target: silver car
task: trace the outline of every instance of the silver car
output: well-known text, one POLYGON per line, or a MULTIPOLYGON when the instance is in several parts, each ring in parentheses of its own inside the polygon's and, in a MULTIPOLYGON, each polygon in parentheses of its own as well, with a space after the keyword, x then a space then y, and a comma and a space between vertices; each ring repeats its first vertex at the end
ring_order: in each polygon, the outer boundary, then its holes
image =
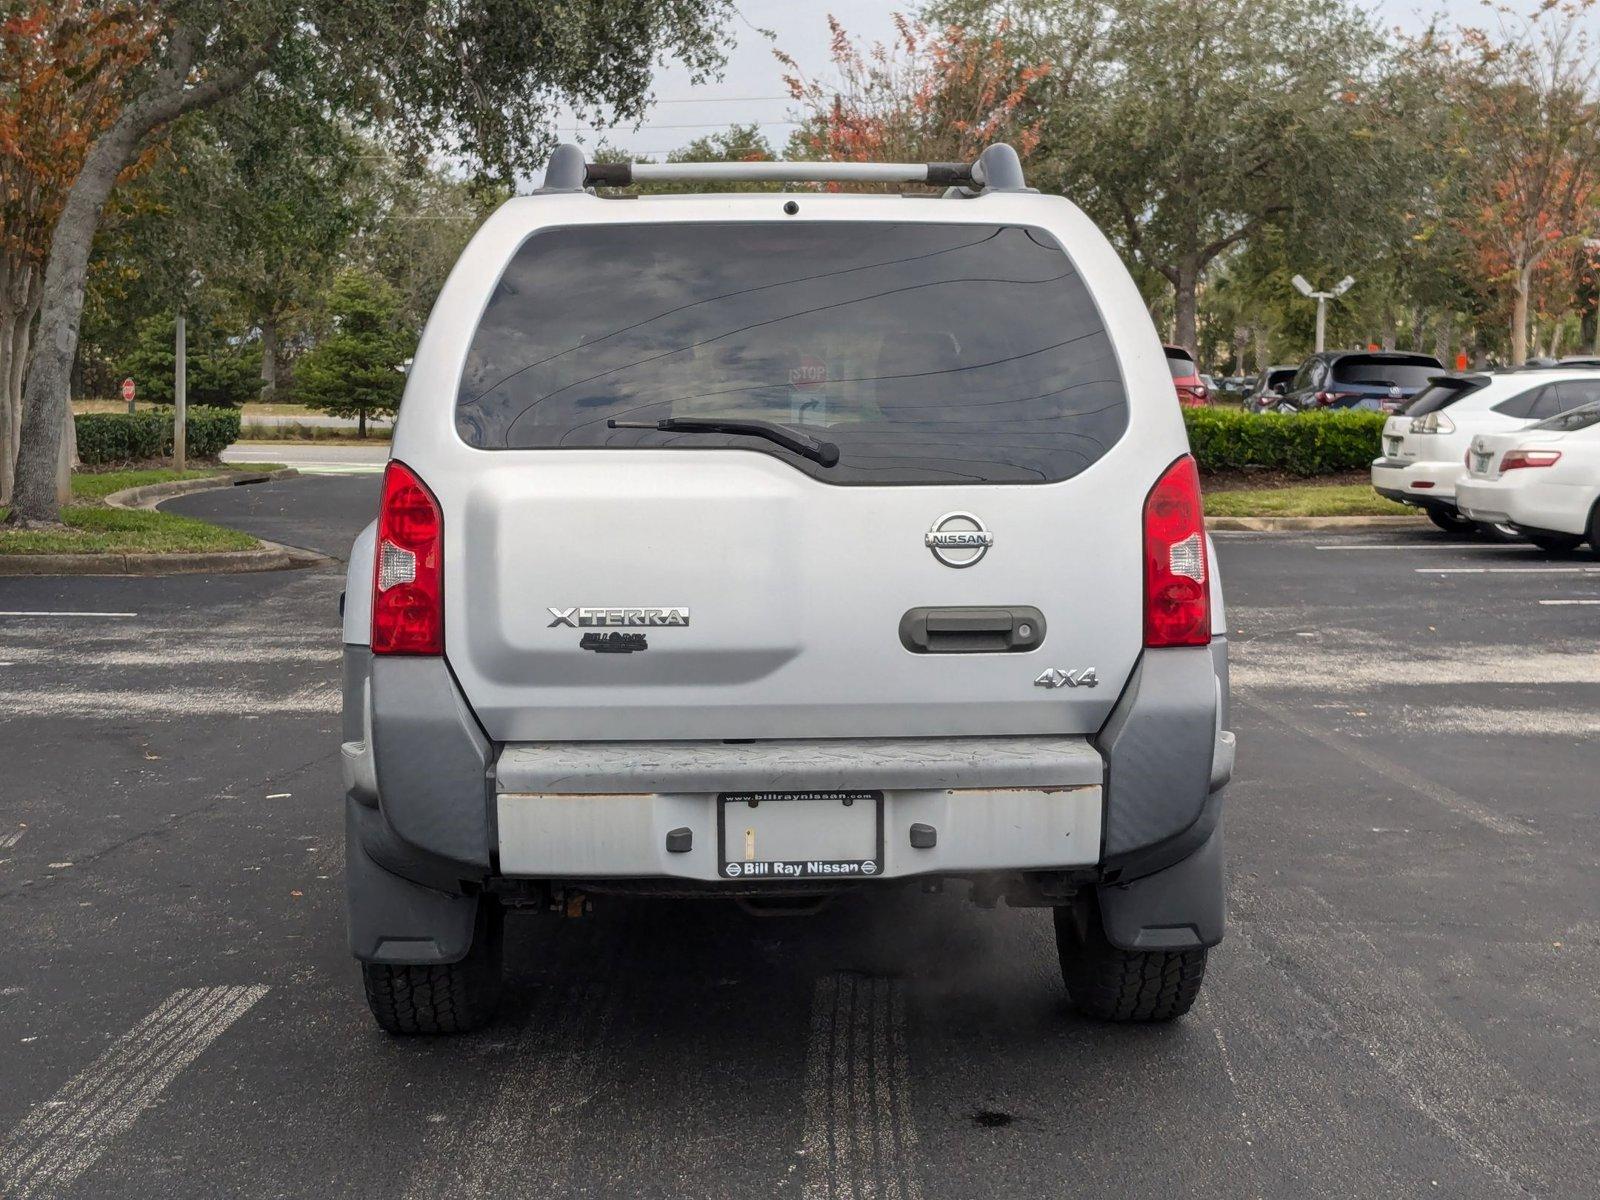
POLYGON ((760 910, 813 907, 841 893, 935 880, 968 889, 974 902, 1051 909, 1068 996, 1083 1013, 1115 1021, 1167 1020, 1189 1010, 1223 926, 1221 792, 1231 773, 1224 611, 1194 468, 1157 333, 1134 283, 1105 238, 1074 204, 1026 188, 1015 153, 996 144, 972 164, 586 164, 575 147, 556 151, 539 192, 507 201, 472 239, 437 300, 409 374, 376 519, 351 554, 344 631, 349 933, 376 1020, 393 1033, 462 1031, 489 1018, 499 997, 502 924, 506 912, 573 912, 610 895, 723 897, 760 910), (791 191, 605 198, 595 186, 686 178, 934 183, 943 198, 791 191))

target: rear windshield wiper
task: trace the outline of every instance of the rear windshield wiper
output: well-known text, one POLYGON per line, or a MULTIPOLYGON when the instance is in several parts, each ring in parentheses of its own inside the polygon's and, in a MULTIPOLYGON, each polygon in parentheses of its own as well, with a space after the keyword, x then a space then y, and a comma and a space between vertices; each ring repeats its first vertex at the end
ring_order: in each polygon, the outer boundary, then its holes
POLYGON ((840 460, 840 451, 835 443, 814 438, 776 422, 708 417, 675 417, 649 421, 626 421, 609 419, 606 427, 614 429, 650 429, 665 432, 687 432, 722 433, 760 437, 771 441, 793 452, 827 467, 833 467, 840 460))

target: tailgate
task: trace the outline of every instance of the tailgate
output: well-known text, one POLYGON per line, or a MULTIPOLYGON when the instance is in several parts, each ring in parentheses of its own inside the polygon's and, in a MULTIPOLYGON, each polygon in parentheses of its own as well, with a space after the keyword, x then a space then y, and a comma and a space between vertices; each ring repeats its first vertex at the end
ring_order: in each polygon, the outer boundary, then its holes
POLYGON ((1104 460, 1069 481, 1035 486, 843 488, 819 482, 770 455, 750 452, 498 452, 475 474, 446 554, 447 655, 488 736, 498 740, 628 740, 1089 733, 1104 722, 1143 644, 1139 512, 1149 482, 1104 460), (971 536, 936 538, 956 545, 929 547, 930 532, 970 536, 981 525, 992 541, 971 566, 947 565, 976 555, 971 536), (1051 669, 1071 675, 1069 686, 1041 686, 1035 679, 1051 669))

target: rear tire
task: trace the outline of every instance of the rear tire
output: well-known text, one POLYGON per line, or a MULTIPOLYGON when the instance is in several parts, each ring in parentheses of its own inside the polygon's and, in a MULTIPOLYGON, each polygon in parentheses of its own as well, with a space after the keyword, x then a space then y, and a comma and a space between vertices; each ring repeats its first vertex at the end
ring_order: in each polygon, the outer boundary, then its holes
POLYGON ((1597 502, 1591 512, 1588 524, 1586 537, 1589 544, 1590 552, 1593 557, 1600 561, 1600 502, 1597 502))
POLYGON ((363 963, 361 967, 368 1005, 379 1026, 393 1035, 463 1034, 489 1022, 498 1006, 502 980, 503 917, 499 904, 487 897, 480 900, 478 923, 471 948, 463 960, 451 964, 409 965, 363 963))
POLYGON ((1170 1021, 1188 1012, 1196 1000, 1205 973, 1207 949, 1198 948, 1175 951, 1125 951, 1112 946, 1106 938, 1098 907, 1092 900, 1085 906, 1063 906, 1053 909, 1059 962, 1070 1003, 1078 1012, 1093 1019, 1121 1023, 1150 1023, 1170 1021))
POLYGON ((1460 533, 1470 529, 1474 523, 1452 511, 1428 506, 1425 510, 1427 518, 1439 529, 1447 533, 1460 533))
POLYGON ((1529 534, 1525 535, 1532 544, 1541 550, 1550 553, 1570 553, 1582 545, 1584 538, 1580 535, 1553 533, 1546 534, 1529 534))

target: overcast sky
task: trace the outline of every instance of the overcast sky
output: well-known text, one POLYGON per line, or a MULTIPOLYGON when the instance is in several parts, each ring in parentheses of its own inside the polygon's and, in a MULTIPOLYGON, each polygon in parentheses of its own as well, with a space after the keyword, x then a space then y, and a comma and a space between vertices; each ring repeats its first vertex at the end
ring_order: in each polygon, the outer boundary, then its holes
MULTIPOLYGON (((671 64, 660 71, 656 85, 657 100, 642 127, 613 129, 603 135, 609 144, 637 155, 659 157, 695 138, 736 123, 759 122, 769 141, 780 154, 793 126, 794 106, 785 94, 772 50, 775 45, 793 56, 809 76, 826 78, 829 69, 827 14, 837 14, 852 34, 867 41, 891 39, 891 14, 915 9, 914 0, 740 0, 740 16, 734 18, 732 33, 736 39, 721 80, 695 88, 685 72, 671 64), (768 29, 776 36, 770 40, 756 30, 768 29)), ((1391 0, 1372 6, 1383 25, 1417 29, 1426 24, 1426 14, 1441 12, 1452 19, 1488 23, 1494 19, 1479 0, 1441 0, 1427 5, 1414 0, 1391 0)), ((560 137, 592 148, 601 135, 564 117, 560 137)))

